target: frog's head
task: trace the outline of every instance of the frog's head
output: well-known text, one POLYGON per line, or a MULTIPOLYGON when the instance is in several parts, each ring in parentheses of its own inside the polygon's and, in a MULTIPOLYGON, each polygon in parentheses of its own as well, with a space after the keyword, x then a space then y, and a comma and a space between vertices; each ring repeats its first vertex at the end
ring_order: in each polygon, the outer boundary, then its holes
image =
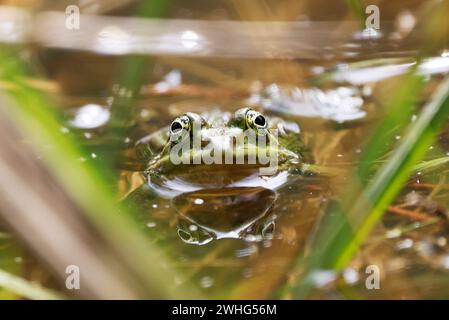
POLYGON ((275 174, 278 168, 293 163, 298 163, 302 161, 301 151, 303 151, 297 124, 285 122, 278 118, 269 118, 261 113, 250 108, 241 108, 232 116, 228 113, 217 111, 201 115, 189 112, 173 120, 169 127, 158 133, 152 138, 159 139, 160 148, 151 145, 149 140, 143 142, 140 149, 150 153, 147 173, 156 173, 160 176, 186 170, 186 165, 190 165, 187 170, 191 171, 192 166, 202 166, 202 170, 209 171, 205 165, 213 166, 215 172, 218 168, 236 172, 236 165, 241 169, 257 168, 262 174, 269 175, 275 174))

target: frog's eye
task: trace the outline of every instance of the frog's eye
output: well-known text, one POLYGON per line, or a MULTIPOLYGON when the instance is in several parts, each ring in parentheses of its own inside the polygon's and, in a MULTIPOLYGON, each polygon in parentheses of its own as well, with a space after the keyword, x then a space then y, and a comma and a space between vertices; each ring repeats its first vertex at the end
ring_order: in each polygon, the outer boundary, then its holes
POLYGON ((249 110, 246 114, 246 120, 249 127, 260 130, 263 130, 267 128, 267 122, 264 116, 260 113, 253 110, 249 110))
POLYGON ((206 121, 199 115, 195 113, 191 113, 189 112, 177 118, 171 123, 169 131, 170 131, 170 138, 172 142, 178 142, 184 139, 184 137, 191 136, 199 132, 202 127, 206 125, 206 121))
POLYGON ((170 135, 170 139, 171 141, 176 143, 183 140, 186 135, 190 133, 191 129, 191 122, 190 118, 186 115, 176 118, 171 124, 169 130, 170 135))
POLYGON ((255 130, 259 134, 266 134, 268 125, 268 123, 264 115, 250 108, 243 108, 238 110, 235 114, 235 121, 240 125, 246 128, 250 128, 255 130))
POLYGON ((177 132, 183 128, 182 124, 178 121, 174 121, 171 126, 171 129, 170 129, 172 133, 176 133, 177 132))
POLYGON ((174 135, 179 134, 182 130, 186 130, 188 131, 190 130, 191 122, 188 116, 184 115, 182 116, 177 118, 171 123, 170 128, 170 133, 174 135))

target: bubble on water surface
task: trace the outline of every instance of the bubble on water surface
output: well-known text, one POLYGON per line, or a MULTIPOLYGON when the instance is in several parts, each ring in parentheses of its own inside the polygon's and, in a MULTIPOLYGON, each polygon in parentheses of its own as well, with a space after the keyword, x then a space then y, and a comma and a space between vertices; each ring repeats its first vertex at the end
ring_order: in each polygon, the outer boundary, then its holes
POLYGON ((315 271, 310 275, 311 279, 315 286, 319 288, 323 287, 332 282, 336 279, 336 276, 335 272, 326 270, 318 270, 320 271, 315 271))
POLYGON ((156 225, 156 223, 154 222, 149 222, 145 225, 149 228, 154 228, 156 225))
POLYGON ((354 284, 355 283, 359 280, 359 276, 358 272, 354 269, 352 268, 348 268, 343 271, 343 277, 346 283, 350 284, 354 284))
POLYGON ((200 205, 204 203, 204 200, 200 198, 198 198, 194 200, 194 203, 198 205, 200 205))
POLYGON ((443 247, 446 246, 447 242, 447 239, 446 238, 441 236, 441 237, 438 238, 436 242, 436 243, 439 247, 443 247))
POLYGON ((388 239, 396 238, 400 236, 401 236, 402 232, 400 229, 396 228, 390 230, 388 230, 385 235, 388 239))
POLYGON ((440 263, 443 268, 449 269, 449 255, 445 255, 447 256, 443 256, 441 259, 440 263))
POLYGON ((214 280, 212 277, 208 276, 205 276, 201 278, 200 282, 200 286, 203 288, 209 288, 213 286, 215 281, 214 280))
POLYGON ((192 49, 196 47, 200 38, 198 34, 196 32, 189 30, 185 30, 181 35, 181 42, 184 47, 188 49, 192 49))
POLYGON ((170 72, 165 76, 163 80, 159 82, 154 85, 154 90, 161 93, 165 92, 174 87, 178 86, 182 84, 182 76, 180 71, 176 69, 170 72))
POLYGON ((400 12, 396 19, 396 25, 399 33, 403 35, 410 33, 415 26, 416 23, 416 19, 414 15, 408 10, 403 10, 405 11, 400 12))
POLYGON ((131 37, 126 31, 119 27, 115 25, 108 25, 99 31, 95 48, 98 52, 102 53, 113 54, 120 54, 127 53, 129 50, 131 41, 131 37))
POLYGON ((110 116, 110 112, 105 108, 99 105, 95 104, 87 104, 78 109, 74 117, 70 122, 72 126, 83 129, 90 129, 99 127, 105 124, 109 120, 110 116))
POLYGON ((412 247, 414 242, 413 241, 412 239, 407 238, 397 243, 396 248, 399 250, 407 249, 412 247))

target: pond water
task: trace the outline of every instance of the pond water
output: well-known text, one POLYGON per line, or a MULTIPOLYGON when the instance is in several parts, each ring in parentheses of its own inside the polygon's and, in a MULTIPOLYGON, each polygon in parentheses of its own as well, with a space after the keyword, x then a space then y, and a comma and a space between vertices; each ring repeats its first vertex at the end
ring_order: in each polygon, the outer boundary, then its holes
MULTIPOLYGON (((308 241, 330 201, 338 201, 376 124, 389 112, 384 104, 401 75, 414 66, 415 39, 408 42, 380 39, 371 33, 348 32, 341 26, 345 41, 336 42, 320 51, 321 55, 313 58, 314 50, 294 55, 281 49, 285 39, 261 54, 258 47, 248 46, 252 54, 239 56, 239 50, 226 49, 221 38, 212 40, 222 44, 208 56, 177 53, 133 57, 143 69, 139 94, 132 99, 122 124, 128 131, 118 144, 122 148, 115 161, 117 181, 113 182, 118 201, 145 184, 144 164, 136 158, 134 145, 139 139, 168 125, 177 117, 187 112, 232 112, 251 104, 268 117, 276 116, 299 125, 302 138, 315 164, 332 169, 330 173, 287 178, 288 182, 274 192, 258 185, 251 188, 226 190, 195 190, 174 199, 159 197, 139 198, 139 223, 149 238, 169 256, 182 281, 191 281, 209 298, 271 298, 286 284, 301 278, 301 271, 290 267, 309 252, 308 241), (272 218, 269 237, 242 235, 234 228, 261 212, 272 218), (212 239, 210 230, 232 236, 212 239), (200 240, 187 241, 195 231, 200 240), (208 233, 197 228, 208 227, 208 233)), ((436 170, 422 170, 414 174, 349 266, 340 274, 322 270, 315 273, 312 298, 447 298, 449 275, 449 229, 445 217, 449 190, 445 182, 448 167, 444 161, 436 170), (378 266, 381 271, 381 289, 366 289, 369 265, 378 266)), ((75 135, 89 151, 87 161, 105 161, 112 143, 107 129, 120 106, 119 101, 133 95, 129 88, 119 84, 126 56, 38 46, 29 52, 42 69, 49 87, 56 87, 52 94, 63 108, 65 122, 60 129, 75 135)), ((263 13, 242 4, 226 9, 201 1, 198 11, 178 1, 170 13, 172 18, 198 19, 211 15, 210 20, 245 20, 237 14, 245 15, 248 21, 266 18, 263 13)), ((449 70, 449 54, 440 52, 420 65, 419 71, 426 76, 426 91, 420 99, 424 104, 449 70)), ((407 21, 412 24, 419 2, 412 2, 401 11, 396 4, 386 5, 382 16, 392 33, 406 32, 407 21)), ((311 21, 332 20, 336 26, 348 21, 344 11, 321 1, 307 2, 304 16, 311 21)), ((446 131, 430 151, 427 160, 441 159, 449 154, 446 131)), ((174 179, 187 174, 194 181, 204 179, 210 174, 207 170, 191 168, 176 172, 174 179)), ((184 49, 196 46, 203 27, 193 24, 196 29, 182 38, 184 49)), ((36 266, 27 277, 55 285, 40 267, 36 266)), ((19 264, 32 258, 17 252, 4 259, 19 264)), ((238 181, 236 169, 230 168, 220 173, 224 180, 238 181)), ((312 23, 309 31, 324 34, 322 25, 312 23)), ((125 6, 112 14, 125 17, 130 8, 125 6)), ((7 233, 0 233, 0 243, 11 241, 7 233)), ((273 20, 283 16, 289 22, 288 13, 280 10, 273 20)), ((311 45, 320 48, 321 43, 312 41, 311 45)), ((294 50, 296 45, 290 44, 289 50, 294 50)), ((217 36, 212 30, 207 36, 217 36)), ((283 297, 291 297, 288 290, 283 297)))

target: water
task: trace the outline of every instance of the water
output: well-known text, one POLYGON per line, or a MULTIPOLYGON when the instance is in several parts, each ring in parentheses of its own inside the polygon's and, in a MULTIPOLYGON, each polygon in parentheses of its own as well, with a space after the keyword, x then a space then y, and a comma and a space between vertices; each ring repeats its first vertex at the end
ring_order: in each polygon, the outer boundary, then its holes
MULTIPOLYGON (((65 123, 61 130, 72 133, 90 149, 89 161, 100 160, 110 141, 106 139, 105 128, 111 117, 111 109, 117 98, 129 95, 129 91, 118 86, 117 79, 121 71, 121 55, 130 53, 152 54, 140 94, 133 102, 131 130, 121 143, 125 148, 117 170, 117 198, 121 199, 144 183, 141 163, 135 158, 133 146, 140 138, 169 124, 177 116, 185 112, 202 112, 211 110, 234 111, 249 103, 259 105, 265 114, 279 116, 299 124, 304 140, 317 164, 337 168, 339 173, 323 180, 318 177, 306 177, 288 184, 278 191, 263 188, 245 187, 228 190, 215 189, 206 193, 196 189, 187 189, 172 200, 158 197, 143 201, 140 213, 145 232, 173 260, 173 265, 186 280, 191 280, 209 297, 268 298, 288 279, 295 279, 299 275, 288 272, 290 263, 307 252, 306 242, 328 202, 338 196, 358 158, 375 123, 386 113, 381 102, 387 97, 395 76, 402 74, 415 64, 411 56, 417 46, 379 39, 353 32, 354 26, 343 30, 345 41, 329 38, 329 26, 339 24, 277 23, 263 43, 251 44, 263 24, 244 24, 246 37, 240 37, 234 24, 230 24, 232 46, 223 40, 222 29, 208 30, 201 22, 183 21, 171 26, 169 35, 161 22, 154 22, 150 38, 138 24, 131 24, 136 31, 133 42, 128 39, 129 31, 113 25, 116 20, 97 21, 89 16, 87 34, 75 42, 77 48, 90 51, 75 51, 70 49, 70 38, 54 34, 45 34, 37 40, 41 46, 31 53, 49 75, 49 83, 55 85, 65 117, 65 123), (266 235, 261 237, 259 232, 245 232, 249 222, 259 221, 268 211, 272 224, 263 225, 266 235), (292 36, 292 29, 302 35, 303 27, 312 32, 300 41, 292 36), (279 38, 279 34, 285 36, 273 45, 269 40, 279 38), (327 47, 321 42, 334 41, 327 47)), ((448 196, 443 174, 430 172, 412 177, 411 181, 348 267, 340 275, 323 269, 313 275, 315 287, 312 298, 432 298, 447 297, 449 258, 447 225, 443 217, 448 196), (365 281, 369 274, 365 271, 368 265, 377 265, 382 271, 382 290, 367 290, 365 281), (425 215, 412 215, 417 210, 425 215), (443 185, 436 189, 432 185, 443 185)), ((428 88, 435 87, 449 68, 447 52, 442 52, 420 66, 419 72, 428 77, 428 88)), ((192 187, 192 181, 184 180, 182 172, 169 177, 181 187, 192 187)), ((448 151, 444 134, 433 157, 448 151)), ((192 169, 189 174, 195 181, 207 178, 192 169)), ((401 11, 403 19, 410 22, 410 16, 401 11)), ((390 23, 388 33, 398 32, 390 23)), ((24 263, 19 259, 13 259, 16 264, 24 263)), ((406 32, 406 25, 402 25, 401 32, 406 32)), ((19 258, 28 256, 16 253, 19 258)), ((58 18, 47 23, 56 23, 58 18)))

